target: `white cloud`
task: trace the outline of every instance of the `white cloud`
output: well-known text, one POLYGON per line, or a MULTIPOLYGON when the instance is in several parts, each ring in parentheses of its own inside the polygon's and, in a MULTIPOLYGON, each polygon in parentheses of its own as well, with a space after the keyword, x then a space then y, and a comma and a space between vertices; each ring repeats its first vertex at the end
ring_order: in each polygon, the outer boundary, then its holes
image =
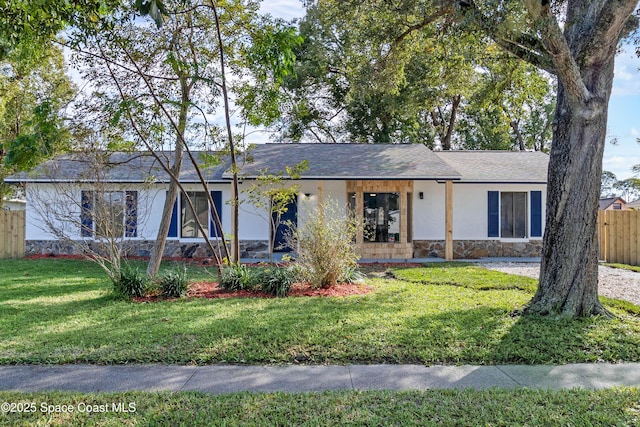
POLYGON ((635 137, 640 137, 640 131, 638 129, 634 128, 633 127, 630 131, 630 136, 635 137))
POLYGON ((626 179, 632 176, 631 168, 635 165, 640 164, 640 156, 615 156, 607 157, 606 154, 603 163, 603 169, 614 173, 619 180, 626 179))
POLYGON ((616 69, 615 76, 615 78, 626 81, 633 80, 634 76, 633 72, 632 72, 628 69, 627 65, 621 65, 620 67, 616 69))
POLYGON ((637 57, 633 51, 633 48, 629 48, 629 51, 624 51, 616 57, 615 64, 615 73, 613 87, 613 96, 624 96, 640 94, 640 72, 638 71, 640 67, 640 58, 637 57))

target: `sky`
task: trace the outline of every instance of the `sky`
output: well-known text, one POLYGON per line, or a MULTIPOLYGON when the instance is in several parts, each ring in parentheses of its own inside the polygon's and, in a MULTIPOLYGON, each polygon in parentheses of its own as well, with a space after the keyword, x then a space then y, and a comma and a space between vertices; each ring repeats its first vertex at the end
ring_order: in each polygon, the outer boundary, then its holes
MULTIPOLYGON (((632 47, 618 54, 616 61, 613 91, 610 99, 607 135, 607 142, 604 155, 603 168, 615 174, 619 180, 625 179, 632 176, 631 167, 640 163, 640 144, 636 141, 640 136, 640 61, 632 47)), ((300 0, 264 0, 261 7, 261 11, 286 20, 300 18, 305 14, 300 0)))

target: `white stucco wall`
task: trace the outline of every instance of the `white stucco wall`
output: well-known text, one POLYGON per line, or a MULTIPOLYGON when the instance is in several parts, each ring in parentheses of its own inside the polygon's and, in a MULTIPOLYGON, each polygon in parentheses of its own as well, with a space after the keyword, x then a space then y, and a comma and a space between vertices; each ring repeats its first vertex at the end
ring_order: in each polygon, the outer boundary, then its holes
MULTIPOLYGON (((81 191, 93 189, 88 185, 62 184, 39 184, 28 184, 27 189, 26 240, 58 240, 50 228, 53 227, 64 232, 69 239, 81 239, 80 228, 81 191)), ((137 237, 131 240, 152 240, 156 238, 166 197, 167 185, 163 185, 150 187, 142 184, 117 184, 109 188, 115 191, 138 191, 137 220, 137 237)), ((230 205, 225 203, 222 207, 222 221, 224 230, 230 230, 231 218, 231 210, 230 205)), ((230 199, 230 186, 226 184, 212 184, 209 191, 222 191, 223 201, 230 199)), ((200 191, 201 187, 197 185, 185 185, 186 190, 200 191)))
MULTIPOLYGON (((519 192, 542 191, 542 203, 543 233, 546 202, 546 186, 542 184, 484 184, 454 183, 453 188, 453 236, 454 240, 494 240, 496 237, 488 238, 488 191, 511 192, 519 192)), ((413 236, 414 240, 443 240, 445 236, 445 185, 432 181, 417 181, 414 185, 414 225, 413 236), (424 195, 424 200, 418 199, 421 191, 424 195)), ((531 225, 530 218, 528 218, 529 236, 531 235, 530 229, 531 225)), ((528 215, 530 215, 530 207, 528 204, 527 209, 528 215)), ((531 199, 527 197, 527 204, 531 199)))
POLYGON ((413 240, 441 240, 445 238, 445 185, 436 183, 435 181, 415 181, 413 195, 413 240), (423 199, 418 199, 421 191, 423 194, 423 199))
MULTIPOLYGON (((67 185, 62 195, 60 185, 46 184, 28 184, 27 189, 26 240, 57 240, 55 236, 49 229, 42 217, 46 215, 56 227, 64 230, 70 238, 80 238, 79 220, 80 214, 80 193, 82 189, 90 189, 90 186, 67 185)), ((455 183, 453 187, 454 197, 454 240, 489 240, 487 229, 488 191, 504 191, 529 192, 535 190, 542 192, 542 217, 544 223, 546 200, 546 186, 541 184, 471 184, 455 183)), ((445 236, 445 185, 432 181, 415 181, 412 201, 413 209, 413 240, 443 240, 445 236), (418 198, 422 191, 423 199, 418 198)), ((166 193, 167 186, 146 187, 140 184, 114 186, 114 190, 122 191, 131 190, 138 191, 138 240, 155 240, 166 193)), ((270 226, 266 215, 250 204, 242 191, 252 183, 245 181, 240 186, 240 197, 243 202, 240 207, 240 240, 270 240, 270 226)), ((304 221, 305 206, 315 207, 318 201, 319 181, 302 180, 290 183, 300 185, 300 192, 298 201, 300 221, 304 221)), ((337 201, 340 209, 346 211, 347 202, 346 181, 326 180, 323 183, 325 200, 332 199, 337 201)), ((226 234, 231 231, 231 184, 211 184, 210 191, 223 191, 222 222, 226 234)), ((200 191, 201 186, 195 185, 185 185, 185 190, 200 191)), ((193 242, 198 239, 186 239, 193 242)))
MULTIPOLYGON (((91 186, 87 185, 65 184, 31 183, 27 185, 26 198, 27 202, 26 225, 26 240, 58 240, 52 229, 60 230, 67 237, 71 239, 81 239, 80 230, 81 190, 92 190, 91 186)), ((140 184, 119 184, 108 188, 113 191, 138 191, 137 220, 137 230, 138 240, 155 239, 160 218, 159 214, 162 210, 166 191, 162 188, 155 187, 150 189, 140 184)))
MULTIPOLYGON (((241 240, 270 240, 270 226, 269 217, 267 212, 252 205, 248 200, 245 190, 252 185, 253 181, 249 180, 244 180, 240 186, 240 198, 241 202, 239 211, 240 235, 241 240)), ((319 195, 319 189, 320 185, 319 181, 311 180, 298 180, 290 182, 290 185, 299 185, 298 205, 299 221, 304 221, 305 210, 309 209, 312 210, 317 206, 319 195)), ((325 200, 332 199, 337 201, 340 209, 346 208, 346 181, 327 180, 323 182, 325 200)))

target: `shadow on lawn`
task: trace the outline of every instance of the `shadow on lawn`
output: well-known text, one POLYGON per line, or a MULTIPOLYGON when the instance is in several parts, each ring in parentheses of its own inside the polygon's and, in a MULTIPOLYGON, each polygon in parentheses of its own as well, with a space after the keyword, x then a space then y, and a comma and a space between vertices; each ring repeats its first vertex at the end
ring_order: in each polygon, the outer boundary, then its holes
MULTIPOLYGON (((575 361, 591 361, 640 360, 639 329, 626 328, 620 321, 599 319, 559 320, 528 316, 511 316, 514 306, 526 302, 527 295, 518 290, 487 290, 466 286, 452 294, 448 287, 435 284, 422 286, 395 280, 377 282, 375 292, 369 295, 340 298, 311 298, 196 300, 165 301, 149 304, 120 301, 107 294, 91 298, 68 301, 53 301, 46 304, 19 302, 16 307, 0 306, 0 335, 13 343, 0 354, 3 363, 111 363, 150 362, 196 364, 221 363, 426 363, 508 364, 513 363, 563 363, 575 361)), ((64 285, 60 280, 50 291, 52 296, 67 292, 109 291, 103 283, 64 285)), ((13 299, 22 293, 7 297, 0 284, 3 299, 13 299)), ((472 275, 459 280, 471 282, 472 275)))

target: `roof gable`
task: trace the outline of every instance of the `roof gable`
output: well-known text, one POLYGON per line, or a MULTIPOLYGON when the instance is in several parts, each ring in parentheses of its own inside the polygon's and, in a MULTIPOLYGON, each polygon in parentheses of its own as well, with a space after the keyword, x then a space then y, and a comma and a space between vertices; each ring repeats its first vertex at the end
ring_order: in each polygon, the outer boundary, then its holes
POLYGON ((619 201, 623 204, 627 204, 623 198, 619 197, 613 197, 611 198, 603 198, 599 200, 599 209, 601 210, 605 210, 615 203, 615 202, 619 201))

